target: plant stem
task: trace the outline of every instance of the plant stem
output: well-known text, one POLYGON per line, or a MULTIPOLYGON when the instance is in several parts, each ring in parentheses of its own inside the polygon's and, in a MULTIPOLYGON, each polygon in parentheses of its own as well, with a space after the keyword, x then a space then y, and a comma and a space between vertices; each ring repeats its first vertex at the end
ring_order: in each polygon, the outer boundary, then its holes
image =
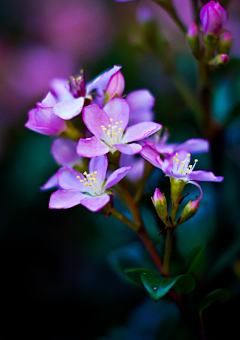
POLYGON ((172 247, 172 242, 174 233, 174 229, 170 228, 167 229, 167 234, 165 250, 164 261, 162 271, 162 275, 165 277, 170 277, 170 259, 172 247))
POLYGON ((103 210, 108 214, 106 215, 111 215, 116 218, 127 226, 131 229, 136 232, 143 243, 148 252, 156 266, 159 271, 160 273, 162 269, 162 262, 160 257, 156 249, 154 244, 148 235, 144 227, 145 226, 140 226, 130 220, 124 215, 120 213, 113 207, 112 208, 110 204, 106 205, 103 210))

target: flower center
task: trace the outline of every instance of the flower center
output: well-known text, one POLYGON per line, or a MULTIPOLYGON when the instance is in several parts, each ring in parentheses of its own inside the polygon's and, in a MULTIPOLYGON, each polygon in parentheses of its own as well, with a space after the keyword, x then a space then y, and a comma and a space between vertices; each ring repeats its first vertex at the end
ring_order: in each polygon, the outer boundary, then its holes
POLYGON ((93 196, 93 197, 98 196, 102 194, 102 188, 99 188, 97 182, 96 178, 97 172, 97 171, 92 172, 88 174, 86 171, 82 174, 86 177, 84 179, 80 179, 80 176, 77 176, 77 178, 79 178, 81 183, 84 183, 85 188, 86 186, 86 191, 93 196))
POLYGON ((85 90, 85 86, 84 73, 82 69, 79 76, 75 78, 76 77, 71 76, 68 83, 69 85, 70 91, 74 97, 74 98, 85 97, 86 92, 85 90))
POLYGON ((112 149, 114 144, 119 144, 121 141, 123 134, 124 130, 118 125, 123 123, 120 119, 120 122, 115 122, 117 123, 113 124, 113 118, 110 118, 110 120, 111 124, 110 124, 106 127, 103 125, 101 125, 101 127, 104 133, 104 142, 112 149))
POLYGON ((189 165, 191 157, 191 155, 189 152, 184 160, 180 162, 181 161, 177 158, 178 156, 178 153, 176 153, 176 155, 177 157, 173 157, 173 166, 172 173, 179 174, 185 176, 190 173, 192 172, 195 167, 197 162, 198 162, 198 159, 195 159, 193 165, 189 165))

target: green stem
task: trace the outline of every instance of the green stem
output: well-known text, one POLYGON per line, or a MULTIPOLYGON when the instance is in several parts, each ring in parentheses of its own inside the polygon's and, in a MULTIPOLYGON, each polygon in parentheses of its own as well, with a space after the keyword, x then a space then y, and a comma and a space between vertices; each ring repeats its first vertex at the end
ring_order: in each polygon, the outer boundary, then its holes
POLYGON ((139 229, 140 229, 139 225, 138 225, 130 220, 124 215, 118 212, 115 208, 110 206, 110 203, 103 208, 103 210, 108 214, 106 215, 111 215, 116 218, 127 226, 131 229, 137 233, 138 233, 139 229))
POLYGON ((162 271, 162 275, 166 277, 170 277, 170 259, 172 247, 172 242, 174 233, 174 229, 170 228, 168 228, 167 231, 167 235, 165 249, 164 261, 162 271))

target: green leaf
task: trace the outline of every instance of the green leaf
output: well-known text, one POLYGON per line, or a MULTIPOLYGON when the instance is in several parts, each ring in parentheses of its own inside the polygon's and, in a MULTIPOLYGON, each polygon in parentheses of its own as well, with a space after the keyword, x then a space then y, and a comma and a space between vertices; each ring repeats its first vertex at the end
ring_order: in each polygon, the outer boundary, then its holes
POLYGON ((141 276, 142 273, 147 273, 151 275, 157 276, 158 274, 152 270, 151 269, 143 268, 131 268, 124 270, 124 274, 130 279, 132 283, 139 287, 143 289, 143 284, 140 276, 141 276))
POLYGON ((172 288, 178 293, 182 295, 186 294, 193 290, 195 287, 195 281, 191 275, 184 274, 173 278, 164 278, 158 275, 149 273, 143 272, 140 276, 142 282, 144 286, 152 298, 156 301, 157 301, 167 294, 172 288))
POLYGON ((204 309, 205 309, 215 302, 226 298, 230 295, 228 290, 223 288, 224 289, 219 289, 215 290, 203 298, 199 305, 199 314, 200 318, 202 317, 202 313, 204 309))
POLYGON ((205 249, 205 246, 198 246, 194 248, 189 255, 186 262, 186 268, 188 268, 186 272, 188 274, 194 271, 194 269, 196 266, 200 257, 205 249))

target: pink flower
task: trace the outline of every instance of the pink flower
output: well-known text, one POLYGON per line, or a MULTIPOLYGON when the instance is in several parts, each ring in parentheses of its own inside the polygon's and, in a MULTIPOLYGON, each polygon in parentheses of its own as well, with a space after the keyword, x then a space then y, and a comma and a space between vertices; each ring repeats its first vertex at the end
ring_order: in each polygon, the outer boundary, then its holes
POLYGON ((221 32, 221 30, 225 27, 227 20, 227 14, 226 10, 217 2, 211 1, 204 6, 203 6, 200 12, 200 18, 202 26, 202 29, 205 35, 209 34, 213 34, 217 37, 221 32))
POLYGON ((83 109, 83 120, 88 129, 94 136, 86 139, 80 139, 78 143, 77 150, 78 155, 89 158, 99 156, 108 153, 109 151, 113 153, 117 150, 125 154, 134 154, 139 153, 142 149, 141 145, 131 142, 142 140, 146 138, 161 129, 162 125, 152 122, 143 122, 127 127, 129 120, 130 109, 126 100, 119 98, 113 98, 102 108, 95 104, 89 105, 83 109))
POLYGON ((105 180, 108 164, 107 156, 103 155, 103 156, 92 158, 89 164, 89 173, 85 172, 81 174, 75 170, 66 167, 62 168, 58 171, 58 183, 62 190, 58 190, 51 195, 49 205, 49 209, 65 209, 70 208, 79 204, 94 212, 103 208, 109 201, 110 197, 107 189, 118 183, 128 172, 133 167, 122 167, 110 174, 106 181, 105 180))
POLYGON ((156 167, 160 168, 166 176, 172 177, 178 180, 181 180, 187 183, 193 184, 198 187, 201 193, 199 200, 203 199, 203 194, 202 190, 200 186, 196 181, 203 181, 220 182, 225 178, 221 176, 216 176, 211 172, 202 170, 194 171, 196 165, 199 160, 195 159, 194 164, 190 166, 191 154, 184 150, 180 150, 174 155, 165 158, 164 161, 161 159, 159 153, 150 146, 144 146, 141 152, 141 155, 156 167))
POLYGON ((24 125, 29 129, 39 133, 51 136, 58 136, 67 129, 65 120, 60 118, 53 113, 53 107, 56 103, 56 100, 50 92, 49 92, 45 98, 43 99, 41 103, 37 103, 37 108, 33 109, 29 111, 29 117, 28 122, 24 125))

